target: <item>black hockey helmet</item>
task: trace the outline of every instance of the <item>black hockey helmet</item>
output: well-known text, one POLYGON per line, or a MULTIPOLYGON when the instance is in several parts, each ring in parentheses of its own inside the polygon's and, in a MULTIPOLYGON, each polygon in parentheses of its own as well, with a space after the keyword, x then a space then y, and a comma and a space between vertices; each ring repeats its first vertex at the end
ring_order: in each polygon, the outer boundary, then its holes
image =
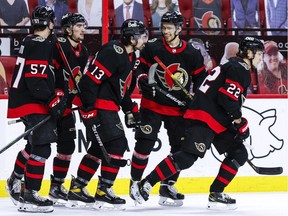
POLYGON ((124 21, 121 27, 120 34, 121 32, 121 39, 124 45, 128 45, 131 44, 130 37, 133 36, 137 41, 141 34, 148 34, 148 32, 143 22, 136 19, 128 19, 124 21))
POLYGON ((32 25, 35 26, 46 26, 50 23, 48 22, 55 22, 55 14, 52 8, 47 6, 37 6, 32 13, 31 20, 32 25))
POLYGON ((161 23, 171 23, 175 25, 176 26, 181 26, 183 24, 184 20, 182 15, 181 12, 177 11, 169 11, 164 14, 163 15, 161 19, 161 23))
POLYGON ((247 50, 251 50, 254 54, 258 51, 265 51, 264 45, 262 41, 256 38, 252 37, 245 37, 244 39, 240 41, 239 46, 239 56, 246 57, 247 57, 247 50))
POLYGON ((136 19, 128 19, 124 21, 121 27, 121 36, 127 37, 136 35, 140 35, 146 33, 147 31, 145 26, 142 21, 140 21, 136 19))
POLYGON ((86 26, 88 26, 88 24, 86 20, 83 15, 82 15, 79 13, 68 13, 64 15, 63 16, 61 20, 61 27, 71 27, 77 23, 85 23, 86 26))

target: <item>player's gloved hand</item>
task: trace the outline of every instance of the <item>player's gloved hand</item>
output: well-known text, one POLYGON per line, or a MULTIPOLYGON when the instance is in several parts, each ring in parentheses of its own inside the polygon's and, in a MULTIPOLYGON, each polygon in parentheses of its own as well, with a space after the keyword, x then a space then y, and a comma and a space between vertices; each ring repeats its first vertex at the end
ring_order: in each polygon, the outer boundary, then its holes
POLYGON ((237 134, 236 132, 235 140, 240 140, 242 141, 246 139, 250 136, 250 133, 247 119, 243 117, 241 117, 241 122, 239 123, 234 121, 234 127, 235 127, 237 134))
POLYGON ((63 91, 59 90, 58 89, 55 93, 55 95, 51 97, 52 98, 48 101, 49 111, 49 112, 53 118, 58 119, 60 119, 62 117, 66 107, 66 101, 67 101, 64 95, 63 91), (56 92, 59 91, 58 93, 56 92), (62 96, 57 96, 60 95, 62 96))
POLYGON ((92 129, 93 124, 94 125, 98 127, 98 126, 100 123, 100 122, 97 116, 97 111, 94 107, 90 107, 86 108, 87 107, 81 107, 79 111, 81 115, 82 119, 83 122, 86 128, 91 129, 92 129))
POLYGON ((127 111, 125 114, 125 123, 127 128, 136 128, 140 126, 141 120, 141 116, 139 112, 138 105, 136 102, 133 102, 131 111, 127 111))
POLYGON ((141 116, 139 112, 133 112, 129 111, 125 113, 125 123, 127 128, 136 128, 140 126, 141 120, 141 116))
POLYGON ((56 89, 55 92, 56 96, 59 96, 60 98, 64 97, 64 92, 60 89, 56 89))
POLYGON ((138 80, 138 84, 140 92, 143 95, 147 97, 155 97, 156 95, 156 89, 155 87, 156 83, 152 84, 149 84, 148 82, 148 78, 144 76, 139 79, 138 80))

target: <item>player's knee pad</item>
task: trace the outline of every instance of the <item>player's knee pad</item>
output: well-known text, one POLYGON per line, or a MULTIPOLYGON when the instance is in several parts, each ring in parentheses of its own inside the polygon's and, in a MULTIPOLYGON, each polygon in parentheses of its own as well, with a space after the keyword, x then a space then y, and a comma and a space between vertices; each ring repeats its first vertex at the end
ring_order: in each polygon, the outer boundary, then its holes
POLYGON ((146 155, 149 155, 153 149, 154 145, 155 145, 155 141, 146 139, 138 139, 135 145, 135 151, 138 153, 146 155))
POLYGON ((228 157, 231 161, 235 160, 240 166, 243 166, 248 159, 248 153, 246 147, 243 145, 238 145, 240 146, 236 146, 238 147, 234 149, 229 152, 228 151, 227 159, 228 157))
POLYGON ((181 145, 179 144, 175 145, 171 145, 171 149, 170 152, 173 153, 177 152, 181 150, 181 145))
POLYGON ((75 141, 73 140, 69 141, 58 141, 57 144, 57 152, 61 154, 68 155, 72 155, 74 153, 75 149, 75 141))
POLYGON ((105 144, 106 149, 107 147, 107 151, 109 154, 123 156, 126 150, 127 150, 128 142, 125 136, 123 136, 117 139, 113 140, 112 140, 106 143, 105 144))
POLYGON ((102 152, 98 143, 99 142, 92 142, 90 146, 87 151, 87 153, 93 156, 100 158, 102 157, 102 152))
POLYGON ((173 159, 180 169, 181 170, 183 170, 188 168, 192 166, 197 159, 198 157, 195 155, 187 152, 181 151, 179 151, 172 155, 173 159))
POLYGON ((30 143, 28 141, 27 144, 26 144, 24 149, 25 153, 25 154, 30 155, 31 153, 31 149, 32 147, 30 143))
POLYGON ((38 156, 42 158, 48 159, 50 157, 51 153, 51 148, 50 144, 45 144, 43 145, 36 145, 32 147, 31 154, 36 155, 34 156, 38 156))

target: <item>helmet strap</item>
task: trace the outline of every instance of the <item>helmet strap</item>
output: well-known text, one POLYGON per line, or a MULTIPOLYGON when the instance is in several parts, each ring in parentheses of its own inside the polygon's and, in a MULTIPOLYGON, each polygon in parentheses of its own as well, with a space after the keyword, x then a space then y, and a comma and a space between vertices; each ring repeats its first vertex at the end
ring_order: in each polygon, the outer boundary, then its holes
POLYGON ((139 38, 137 35, 133 35, 133 37, 136 42, 136 43, 134 46, 131 42, 131 41, 130 39, 130 43, 134 51, 138 50, 137 49, 137 46, 139 38))
POLYGON ((78 43, 82 42, 79 40, 75 40, 73 37, 73 32, 72 30, 72 35, 68 35, 69 38, 73 41, 77 43, 78 43))
POLYGON ((68 37, 73 41, 77 43, 80 43, 82 41, 80 40, 75 40, 73 37, 73 25, 70 26, 71 34, 71 36, 68 32, 68 37))

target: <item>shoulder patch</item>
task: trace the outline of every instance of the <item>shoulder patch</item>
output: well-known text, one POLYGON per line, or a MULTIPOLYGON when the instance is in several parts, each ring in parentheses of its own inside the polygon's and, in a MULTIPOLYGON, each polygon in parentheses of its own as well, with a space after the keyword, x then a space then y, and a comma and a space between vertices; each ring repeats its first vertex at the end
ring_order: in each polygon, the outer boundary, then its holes
POLYGON ((63 37, 60 37, 56 39, 58 40, 58 41, 63 43, 67 41, 67 39, 63 37))
POLYGON ((115 45, 113 45, 113 47, 116 52, 116 53, 121 54, 123 54, 124 51, 122 47, 115 45))
POLYGON ((152 43, 156 41, 157 39, 158 38, 154 38, 147 41, 150 43, 152 43))
POLYGON ((38 36, 34 38, 31 40, 41 42, 45 41, 45 38, 41 37, 42 36, 38 36))
POLYGON ((192 42, 191 41, 191 45, 196 49, 199 50, 200 48, 200 47, 192 42))
POLYGON ((247 70, 249 70, 249 66, 245 63, 243 62, 239 62, 239 64, 245 68, 247 70))

